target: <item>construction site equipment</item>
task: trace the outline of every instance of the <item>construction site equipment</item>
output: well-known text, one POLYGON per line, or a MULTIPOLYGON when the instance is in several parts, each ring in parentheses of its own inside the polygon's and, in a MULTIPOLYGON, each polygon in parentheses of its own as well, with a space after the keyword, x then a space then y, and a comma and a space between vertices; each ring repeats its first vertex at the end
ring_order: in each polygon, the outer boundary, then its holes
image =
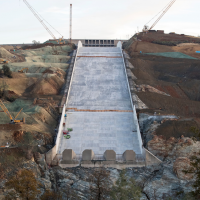
POLYGON ((20 73, 27 73, 28 72, 28 68, 24 68, 20 70, 17 71, 20 73), (23 71, 26 70, 26 72, 23 71))
POLYGON ((62 36, 61 41, 63 38, 63 36, 56 30, 54 29, 56 28, 53 28, 45 19, 44 21, 44 17, 43 20, 42 20, 36 12, 34 8, 25 0, 23 0, 24 2, 34 15, 43 26, 48 32, 52 37, 52 38, 59 43, 57 44, 61 44, 59 42, 54 35, 47 26, 44 22, 45 21, 49 24, 52 28, 62 36))
POLYGON ((23 109, 24 108, 21 109, 15 117, 14 119, 11 114, 9 112, 5 105, 3 103, 1 99, 0 100, 0 106, 6 114, 10 119, 11 120, 10 123, 13 124, 21 123, 21 122, 25 123, 25 118, 21 119, 23 120, 18 120, 16 119, 19 115, 23 109))
POLYGON ((70 43, 71 45, 72 33, 72 4, 70 4, 70 30, 69 28, 70 32, 69 35, 70 43))
POLYGON ((70 135, 66 135, 65 137, 64 135, 65 139, 70 139, 72 137, 70 135))
POLYGON ((5 59, 0 59, 0 64, 7 64, 9 62, 5 60, 3 60, 5 59))
POLYGON ((145 25, 144 24, 143 32, 148 32, 148 31, 153 29, 155 26, 161 19, 172 6, 175 2, 177 0, 171 0, 169 4, 166 4, 168 5, 164 8, 165 9, 161 11, 162 13, 161 14, 149 29, 149 26, 147 25, 152 19, 145 25))

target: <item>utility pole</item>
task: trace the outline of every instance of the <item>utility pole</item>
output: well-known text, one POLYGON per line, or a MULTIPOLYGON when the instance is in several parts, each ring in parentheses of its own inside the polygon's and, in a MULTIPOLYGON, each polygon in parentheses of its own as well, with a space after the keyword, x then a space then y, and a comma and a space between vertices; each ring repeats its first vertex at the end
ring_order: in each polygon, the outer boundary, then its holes
POLYGON ((70 36, 69 40, 70 38, 70 42, 71 44, 72 34, 72 4, 70 4, 70 34, 69 34, 70 36))

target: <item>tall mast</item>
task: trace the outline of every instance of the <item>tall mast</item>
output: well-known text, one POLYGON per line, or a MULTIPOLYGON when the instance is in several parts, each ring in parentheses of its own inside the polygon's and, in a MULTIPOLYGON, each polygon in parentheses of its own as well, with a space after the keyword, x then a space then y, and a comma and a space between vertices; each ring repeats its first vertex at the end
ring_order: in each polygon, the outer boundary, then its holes
POLYGON ((72 4, 70 4, 70 33, 69 34, 70 38, 68 39, 70 39, 70 43, 71 43, 72 35, 72 4))

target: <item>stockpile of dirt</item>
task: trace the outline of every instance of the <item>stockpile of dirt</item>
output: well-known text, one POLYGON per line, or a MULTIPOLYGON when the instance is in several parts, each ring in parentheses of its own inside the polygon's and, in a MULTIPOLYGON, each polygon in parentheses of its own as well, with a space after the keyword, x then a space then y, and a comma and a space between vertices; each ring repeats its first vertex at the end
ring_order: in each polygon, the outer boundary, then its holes
POLYGON ((2 47, 0 47, 0 58, 7 59, 8 60, 13 58, 15 56, 2 47))
POLYGON ((15 53, 16 54, 13 54, 8 51, 2 47, 0 47, 0 58, 1 58, 7 61, 14 62, 22 62, 24 61, 24 57, 15 53))
POLYGON ((22 130, 18 130, 20 131, 14 131, 12 138, 13 136, 13 138, 16 142, 20 142, 22 140, 23 136, 23 134, 24 134, 22 130))
POLYGON ((30 93, 33 94, 47 95, 54 94, 59 94, 59 92, 61 88, 64 83, 64 80, 55 75, 50 76, 52 77, 43 78, 38 81, 38 82, 31 86, 31 90, 30 93))

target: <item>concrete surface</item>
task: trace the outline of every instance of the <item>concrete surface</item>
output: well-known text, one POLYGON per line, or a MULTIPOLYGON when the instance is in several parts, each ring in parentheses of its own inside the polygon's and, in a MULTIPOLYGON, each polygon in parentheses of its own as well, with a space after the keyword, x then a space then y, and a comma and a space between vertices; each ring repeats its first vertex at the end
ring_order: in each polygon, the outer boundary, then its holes
POLYGON ((77 156, 81 156, 83 151, 87 149, 92 149, 96 157, 97 156, 103 157, 104 152, 107 150, 114 150, 117 155, 122 155, 127 150, 133 150, 138 155, 142 154, 138 136, 136 132, 137 128, 134 122, 133 113, 126 77, 123 64, 123 60, 120 48, 116 47, 105 48, 103 47, 80 47, 78 53, 69 95, 66 107, 67 111, 67 117, 65 120, 66 128, 73 128, 73 132, 70 132, 71 137, 70 139, 66 139, 62 136, 59 147, 58 152, 60 156, 65 149, 73 149, 77 156), (89 57, 80 57, 82 56, 91 56, 89 57))
POLYGON ((87 149, 83 151, 82 156, 82 160, 85 161, 89 161, 93 160, 94 156, 94 154, 93 150, 89 149, 87 149))
POLYGON ((73 160, 74 159, 76 155, 74 151, 71 149, 65 149, 62 154, 63 161, 68 160, 73 160))
POLYGON ((127 161, 136 161, 136 155, 134 151, 132 150, 126 150, 123 155, 124 160, 127 161))
POLYGON ((106 150, 104 153, 104 157, 106 161, 116 161, 116 152, 112 150, 106 150))

